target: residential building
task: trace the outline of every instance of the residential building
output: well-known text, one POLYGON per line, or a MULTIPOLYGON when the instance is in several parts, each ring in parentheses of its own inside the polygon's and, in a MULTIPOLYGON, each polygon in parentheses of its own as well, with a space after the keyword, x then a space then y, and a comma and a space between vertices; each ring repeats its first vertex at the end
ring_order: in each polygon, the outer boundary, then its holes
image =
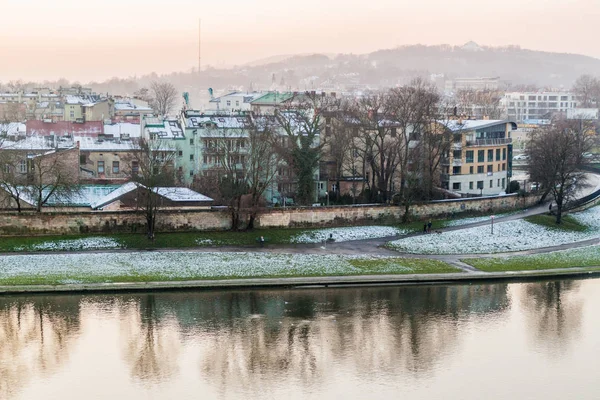
POLYGON ((195 174, 197 170, 194 157, 184 157, 184 154, 189 156, 190 152, 189 147, 186 142, 186 137, 180 121, 176 119, 164 119, 160 117, 155 117, 143 116, 141 122, 141 127, 142 139, 153 142, 156 150, 162 152, 174 153, 173 162, 173 166, 175 170, 175 174, 179 182, 183 182, 186 172, 189 176, 191 170, 191 175, 195 174))
POLYGON ((81 136, 96 137, 104 133, 104 124, 100 121, 92 121, 83 123, 79 123, 68 121, 64 121, 50 122, 34 120, 30 120, 26 122, 26 132, 27 136, 47 136, 66 137, 81 136))
POLYGON ((112 122, 126 122, 140 124, 143 117, 153 115, 153 110, 148 106, 147 102, 137 99, 119 99, 114 104, 114 115, 112 115, 112 122))
POLYGON ((570 110, 578 107, 578 101, 576 95, 570 92, 511 92, 505 94, 501 100, 501 104, 506 112, 507 119, 511 121, 520 122, 530 119, 551 119, 554 114, 561 113, 566 113, 570 110))
POLYGON ((231 92, 231 93, 218 97, 212 98, 210 99, 207 111, 214 111, 220 113, 225 113, 229 112, 233 113, 246 111, 250 111, 252 108, 251 102, 265 94, 261 92, 231 92))
POLYGON ((441 182, 442 188, 464 195, 497 195, 505 191, 512 175, 512 141, 511 134, 517 127, 516 123, 503 120, 454 120, 444 125, 454 134, 450 152, 443 157, 440 162, 442 169, 441 182))

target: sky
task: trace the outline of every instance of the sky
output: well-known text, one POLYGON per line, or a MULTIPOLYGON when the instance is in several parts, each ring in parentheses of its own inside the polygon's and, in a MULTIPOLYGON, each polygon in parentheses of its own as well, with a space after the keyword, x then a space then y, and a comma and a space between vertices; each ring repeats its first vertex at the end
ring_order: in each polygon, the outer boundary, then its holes
POLYGON ((600 58, 599 22, 600 18, 600 0, 441 0, 305 0, 298 2, 282 0, 104 0, 95 2, 76 0, 0 0, 0 82, 19 79, 43 81, 64 78, 82 83, 120 77, 138 76, 152 72, 160 74, 178 71, 188 71, 198 65, 198 20, 202 19, 202 66, 229 67, 280 54, 333 53, 366 53, 380 49, 413 44, 443 44, 460 45, 472 40, 481 45, 499 46, 513 44, 536 50, 577 53, 600 58))

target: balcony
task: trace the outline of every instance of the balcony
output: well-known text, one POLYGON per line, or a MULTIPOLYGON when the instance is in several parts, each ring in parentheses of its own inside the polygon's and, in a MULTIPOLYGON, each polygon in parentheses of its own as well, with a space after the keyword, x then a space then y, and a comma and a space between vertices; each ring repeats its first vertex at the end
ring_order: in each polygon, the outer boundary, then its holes
POLYGON ((458 159, 454 159, 456 160, 453 160, 452 165, 453 166, 462 166, 462 160, 458 159))
POLYGON ((482 147, 493 146, 506 145, 512 143, 512 138, 504 138, 500 139, 478 139, 465 142, 467 146, 472 147, 482 147))
POLYGON ((462 148, 462 143, 460 142, 453 142, 452 145, 452 150, 461 150, 462 148))

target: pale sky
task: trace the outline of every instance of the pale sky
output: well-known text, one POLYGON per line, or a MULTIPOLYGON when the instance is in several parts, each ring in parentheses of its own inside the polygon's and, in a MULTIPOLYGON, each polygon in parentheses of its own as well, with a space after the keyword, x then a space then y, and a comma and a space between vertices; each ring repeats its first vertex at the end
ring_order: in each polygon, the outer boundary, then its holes
POLYGON ((64 78, 81 81, 102 80, 115 76, 126 77, 154 72, 161 73, 185 71, 198 65, 198 19, 202 18, 202 65, 229 66, 281 54, 312 53, 361 53, 408 44, 443 44, 459 45, 471 40, 483 45, 498 45, 517 44, 524 48, 539 50, 578 53, 600 58, 600 0, 404 0, 305 0, 294 2, 287 0, 110 0, 95 1, 67 0, 0 0, 0 82, 14 79, 37 80, 64 78))

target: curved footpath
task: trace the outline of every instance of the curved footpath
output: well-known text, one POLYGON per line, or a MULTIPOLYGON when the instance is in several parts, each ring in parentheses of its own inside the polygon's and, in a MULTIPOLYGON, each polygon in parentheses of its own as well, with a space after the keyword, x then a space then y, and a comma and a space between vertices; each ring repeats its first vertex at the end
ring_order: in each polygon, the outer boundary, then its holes
MULTIPOLYGON (((332 243, 284 245, 275 245, 262 248, 236 246, 206 247, 191 249, 170 249, 152 250, 158 252, 245 252, 250 251, 262 253, 301 254, 367 255, 375 256, 395 256, 405 258, 425 258, 443 261, 463 271, 458 273, 430 274, 412 274, 333 276, 276 278, 256 278, 184 281, 82 284, 44 285, 0 286, 0 293, 81 292, 141 291, 155 290, 239 288, 292 287, 322 287, 391 284, 395 285, 476 283, 490 281, 516 281, 536 279, 600 277, 600 271, 591 271, 587 268, 570 268, 546 270, 509 272, 483 272, 459 260, 466 258, 494 257, 498 258, 519 255, 538 254, 600 244, 600 237, 584 241, 553 246, 539 249, 505 253, 470 255, 439 255, 402 253, 381 247, 388 242, 410 236, 423 235, 418 233, 411 235, 386 237, 382 238, 332 243)), ((540 205, 509 216, 497 218, 497 223, 515 220, 547 212, 547 205, 540 205)), ((489 220, 451 227, 436 230, 442 232, 471 228, 489 224, 489 220)), ((126 250, 108 250, 95 253, 118 252, 133 252, 126 250)))

